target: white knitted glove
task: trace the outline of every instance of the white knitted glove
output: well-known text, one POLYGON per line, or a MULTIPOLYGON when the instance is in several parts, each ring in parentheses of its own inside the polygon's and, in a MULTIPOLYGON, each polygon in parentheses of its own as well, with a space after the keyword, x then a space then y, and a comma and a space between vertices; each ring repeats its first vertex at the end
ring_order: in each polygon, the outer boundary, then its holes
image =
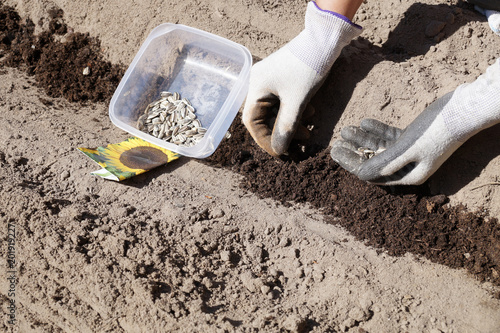
POLYGON ((311 98, 323 82, 334 62, 341 52, 342 48, 361 33, 361 27, 355 25, 342 15, 320 9, 312 0, 307 7, 305 18, 305 29, 285 46, 253 66, 250 79, 250 86, 243 112, 243 122, 256 142, 266 151, 273 156, 278 156, 285 153, 299 125, 300 118, 311 98), (276 116, 273 111, 279 107, 278 114, 272 130, 269 126, 269 120, 276 116))
POLYGON ((334 143, 331 152, 332 158, 348 171, 356 175, 361 179, 375 184, 386 185, 401 185, 420 184, 426 181, 461 144, 480 131, 500 122, 500 58, 485 73, 472 83, 459 86, 456 90, 438 99, 427 108, 404 130, 389 126, 373 119, 366 119, 362 121, 360 127, 346 127, 341 132, 342 140, 334 143), (379 153, 370 158, 361 152, 366 149, 379 153))
POLYGON ((498 11, 488 9, 484 9, 478 6, 475 6, 475 9, 482 14, 486 16, 489 25, 491 29, 495 34, 500 35, 500 12, 498 11))

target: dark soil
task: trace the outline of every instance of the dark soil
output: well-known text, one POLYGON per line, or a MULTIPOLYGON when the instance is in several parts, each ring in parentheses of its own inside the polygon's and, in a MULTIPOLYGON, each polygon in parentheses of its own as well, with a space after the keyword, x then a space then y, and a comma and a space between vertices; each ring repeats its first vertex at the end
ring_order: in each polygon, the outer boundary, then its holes
POLYGON ((29 75, 34 75, 38 85, 44 89, 50 97, 63 97, 72 102, 105 102, 111 98, 124 73, 123 66, 114 65, 104 61, 100 52, 100 43, 96 38, 90 38, 88 34, 72 33, 62 19, 62 10, 51 12, 52 19, 49 24, 49 31, 44 32, 37 36, 33 34, 36 25, 30 20, 22 20, 12 8, 2 6, 0 13, 0 57, 5 56, 0 61, 0 66, 23 67, 29 75), (54 41, 57 35, 64 35, 66 41, 63 43, 54 41), (83 75, 85 67, 89 67, 90 75, 83 75))
MULTIPOLYGON (((425 191, 426 187, 383 188, 364 183, 345 171, 332 161, 327 151, 318 147, 309 147, 307 153, 301 153, 301 149, 292 149, 291 159, 283 160, 270 157, 257 147, 237 117, 230 130, 232 137, 223 142, 215 153, 203 162, 213 166, 227 168, 243 175, 242 187, 263 197, 269 197, 287 204, 291 202, 308 203, 323 211, 326 222, 343 226, 360 240, 392 255, 399 256, 409 252, 447 266, 455 268, 465 268, 480 280, 500 285, 500 225, 496 219, 466 211, 463 207, 448 207, 445 195, 429 196, 425 191)), ((23 21, 13 9, 3 6, 0 1, 0 66, 18 67, 35 76, 38 86, 46 90, 49 96, 66 98, 73 102, 109 102, 124 72, 124 67, 103 61, 98 40, 79 33, 66 34, 70 29, 63 23, 61 11, 54 11, 49 31, 33 36, 34 22, 23 21), (90 67, 90 76, 82 75, 84 67, 90 67), (65 43, 57 41, 54 37, 64 34, 65 43)))
POLYGON ((425 257, 434 262, 455 268, 465 268, 482 280, 500 284, 500 225, 496 219, 469 212, 462 207, 448 207, 446 195, 430 196, 425 193, 426 186, 389 188, 370 185, 361 181, 344 170, 330 158, 328 151, 323 150, 311 157, 301 161, 281 160, 271 157, 258 148, 240 121, 236 119, 231 128, 231 138, 223 143, 215 153, 209 158, 208 163, 231 169, 245 176, 241 186, 264 197, 271 197, 286 204, 291 201, 309 203, 323 212, 328 223, 341 225, 358 238, 367 244, 386 251, 391 255, 399 256, 408 252, 425 257))

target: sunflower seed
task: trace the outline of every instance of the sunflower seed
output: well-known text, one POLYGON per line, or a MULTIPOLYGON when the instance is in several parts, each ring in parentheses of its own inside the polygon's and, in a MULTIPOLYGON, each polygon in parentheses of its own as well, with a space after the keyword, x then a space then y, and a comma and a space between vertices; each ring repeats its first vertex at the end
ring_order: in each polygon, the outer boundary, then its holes
POLYGON ((157 137, 160 139, 162 139, 163 135, 164 137, 165 131, 165 124, 161 125, 159 133, 157 137))
POLYGON ((194 136, 194 135, 199 133, 198 132, 196 129, 189 129, 191 130, 187 130, 184 134, 189 137, 194 136))
POLYGON ((200 119, 194 119, 196 120, 192 120, 194 121, 192 122, 195 128, 196 127, 201 128, 202 126, 200 121, 198 120, 200 119))
POLYGON ((180 135, 177 135, 177 137, 180 141, 185 142, 187 138, 186 137, 186 136, 182 134, 178 134, 180 135))
POLYGON ((159 99, 149 104, 142 115, 138 118, 136 127, 140 130, 171 143, 188 147, 196 145, 205 135, 207 129, 203 127, 199 119, 197 118, 195 109, 187 98, 181 98, 180 94, 176 92, 161 91, 159 99))
POLYGON ((379 149, 375 151, 371 149, 363 147, 359 147, 356 152, 358 155, 366 159, 369 159, 376 155, 377 155, 382 152, 385 151, 385 148, 379 148, 379 149))
POLYGON ((182 102, 178 103, 176 107, 176 111, 180 112, 185 109, 186 105, 182 102))
POLYGON ((172 112, 176 109, 175 105, 171 104, 170 103, 168 109, 167 107, 167 112, 170 113, 172 112))
POLYGON ((187 112, 187 110, 184 106, 180 111, 181 118, 186 118, 187 112))
POLYGON ((173 132, 172 135, 175 136, 177 135, 179 131, 179 127, 177 125, 173 128, 173 132))
POLYGON ((188 118, 185 118, 183 119, 179 122, 181 125, 188 125, 192 123, 192 119, 188 118))

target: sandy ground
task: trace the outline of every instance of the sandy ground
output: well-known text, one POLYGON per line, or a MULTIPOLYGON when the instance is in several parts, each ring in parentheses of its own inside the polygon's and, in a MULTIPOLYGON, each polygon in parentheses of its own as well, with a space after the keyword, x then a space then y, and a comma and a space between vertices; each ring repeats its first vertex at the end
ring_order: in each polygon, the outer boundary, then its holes
MULTIPOLYGON (((88 174, 97 167, 75 147, 96 147, 125 140, 128 135, 110 124, 105 103, 82 107, 60 99, 51 99, 34 86, 33 79, 16 69, 5 68, 0 75, 0 163, 0 210, 2 253, 4 249, 8 223, 16 225, 16 277, 16 325, 7 323, 9 280, 2 275, 0 293, 4 315, 0 323, 0 330, 24 332, 167 332, 282 331, 347 332, 497 332, 500 325, 500 301, 491 297, 498 287, 477 281, 462 270, 453 270, 410 255, 396 259, 362 244, 341 229, 324 223, 320 213, 302 205, 285 207, 270 200, 262 200, 239 189, 239 176, 227 170, 216 169, 185 158, 138 177, 126 185, 97 179, 88 174)), ((471 10, 456 8, 457 1, 423 1, 416 7, 412 1, 383 0, 364 3, 354 20, 365 28, 361 39, 352 43, 314 101, 318 110, 328 113, 329 124, 319 131, 318 138, 337 139, 340 128, 370 116, 404 127, 430 102, 465 82, 472 81, 500 56, 500 39, 490 31, 484 18, 471 10), (431 47, 424 23, 434 18, 448 23, 431 47), (383 45, 404 49, 408 54, 406 61, 393 62, 384 50, 383 45)), ((178 23, 206 30, 245 45, 257 59, 267 56, 301 31, 306 1, 127 1, 7 0, 22 16, 37 22, 47 22, 49 8, 63 8, 65 21, 76 30, 101 39, 103 51, 110 62, 128 65, 151 29, 164 22, 178 23)), ((453 204, 464 204, 472 210, 483 210, 500 218, 500 186, 486 184, 499 181, 500 132, 498 125, 467 142, 428 183, 435 193, 449 194, 453 204)), ((0 266, 7 267, 6 256, 1 255, 0 266)))

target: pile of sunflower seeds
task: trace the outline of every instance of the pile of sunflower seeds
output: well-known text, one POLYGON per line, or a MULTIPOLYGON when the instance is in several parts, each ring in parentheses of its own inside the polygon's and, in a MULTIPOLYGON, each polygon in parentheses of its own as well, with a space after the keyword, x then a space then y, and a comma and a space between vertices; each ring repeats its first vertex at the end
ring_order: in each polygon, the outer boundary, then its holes
POLYGON ((186 98, 181 98, 179 93, 175 92, 173 93, 165 91, 160 93, 160 99, 149 104, 146 108, 143 115, 140 116, 137 122, 137 128, 142 131, 171 143, 182 146, 191 147, 198 143, 204 136, 207 130, 202 125, 195 113, 195 109, 186 98))

